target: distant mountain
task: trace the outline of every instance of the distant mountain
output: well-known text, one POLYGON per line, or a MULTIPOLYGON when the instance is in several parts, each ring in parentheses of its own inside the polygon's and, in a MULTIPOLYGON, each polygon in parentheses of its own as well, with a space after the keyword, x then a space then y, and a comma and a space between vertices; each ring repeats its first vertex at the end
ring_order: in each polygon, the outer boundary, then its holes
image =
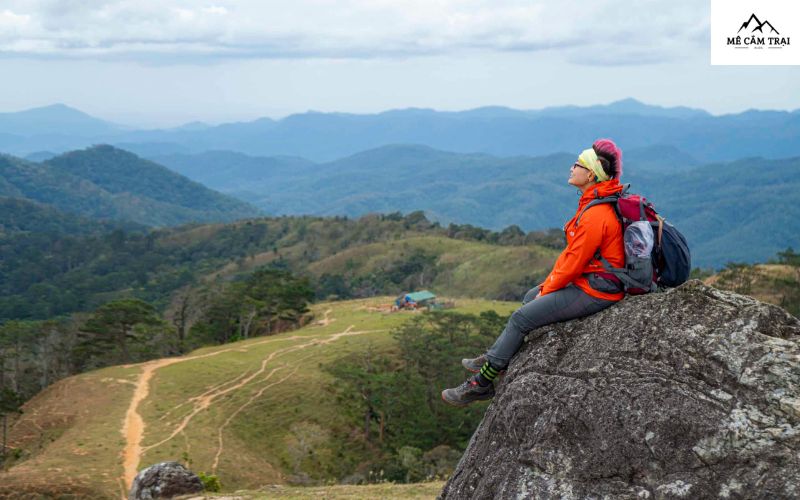
POLYGON ((635 172, 649 171, 651 170, 673 172, 689 170, 701 164, 702 163, 691 155, 673 146, 667 145, 653 145, 641 148, 624 150, 624 158, 623 167, 630 165, 635 172))
POLYGON ((131 153, 108 146, 98 146, 85 150, 68 153, 51 159, 43 163, 36 163, 8 156, 0 156, 0 196, 23 198, 50 205, 66 212, 102 219, 127 220, 147 225, 158 226, 181 224, 189 222, 229 221, 258 215, 259 211, 243 202, 222 195, 150 161, 139 158, 131 153))
POLYGON ((537 111, 522 111, 493 107, 460 112, 442 112, 420 109, 397 110, 373 115, 357 115, 337 113, 308 113, 290 116, 281 120, 232 124, 200 130, 164 133, 144 132, 125 135, 127 148, 139 151, 156 141, 164 152, 201 152, 211 150, 229 150, 256 156, 298 156, 317 161, 329 161, 390 144, 417 144, 460 153, 485 153, 499 156, 544 155, 562 151, 578 151, 598 137, 612 137, 626 148, 632 149, 663 145, 671 145, 702 161, 725 161, 750 156, 773 158, 800 155, 800 117, 790 112, 753 111, 735 115, 711 116, 703 111, 686 108, 663 108, 645 105, 634 100, 625 100, 607 106, 550 108, 537 111))
POLYGON ((498 227, 502 220, 525 227, 546 228, 560 225, 552 222, 569 207, 568 198, 532 197, 518 190, 520 178, 527 179, 529 189, 541 188, 542 193, 560 189, 569 194, 562 181, 573 158, 567 154, 544 158, 500 158, 479 154, 468 155, 435 150, 426 146, 393 145, 366 151, 337 161, 320 164, 305 163, 294 158, 249 158, 233 153, 206 153, 191 156, 179 155, 157 156, 158 161, 218 190, 247 200, 270 214, 350 215, 355 216, 370 212, 414 211, 421 208, 441 222, 466 222, 487 227, 498 227), (508 199, 495 206, 483 204, 500 195, 507 185, 506 192, 529 209, 524 212, 504 213, 513 203, 508 199), (236 172, 226 176, 215 174, 215 166, 219 172, 236 172))
POLYGON ((190 122, 174 128, 171 130, 178 131, 191 131, 204 130, 212 127, 204 122, 194 121, 196 122, 190 122))
POLYGON ((704 165, 683 173, 651 178, 646 191, 663 211, 664 215, 684 231, 696 256, 695 266, 718 267, 728 262, 763 262, 789 246, 800 249, 800 181, 795 178, 800 169, 800 157, 780 160, 768 160, 753 158, 727 163, 704 165))
MULTIPOLYGON (((445 152, 422 146, 396 145, 369 150, 334 162, 315 164, 284 158, 250 158, 229 152, 160 156, 158 161, 206 183, 212 188, 241 197, 270 214, 348 215, 354 217, 367 213, 423 210, 441 223, 468 223, 497 230, 515 224, 527 231, 561 226, 574 212, 578 194, 565 182, 576 155, 563 153, 547 156, 502 158, 481 154, 464 154, 445 152), (215 166, 230 175, 214 175, 215 166)), ((800 246, 800 183, 791 172, 800 171, 800 157, 783 160, 748 159, 730 163, 702 164, 688 154, 669 145, 625 150, 623 181, 633 184, 633 190, 652 199, 660 211, 684 231, 695 253, 695 265, 719 267, 730 261, 764 261, 789 245, 800 246)))
POLYGON ((16 112, 0 113, 0 133, 12 134, 18 136, 41 136, 50 134, 86 137, 118 133, 124 131, 124 127, 93 117, 78 110, 62 104, 53 105, 16 112))
POLYGON ((228 151, 211 151, 195 155, 177 154, 165 154, 143 155, 156 162, 166 166, 178 173, 219 191, 233 195, 246 200, 256 200, 266 191, 271 192, 282 187, 291 179, 313 175, 317 164, 305 159, 294 157, 255 157, 228 151))
POLYGON ((589 114, 594 115, 633 115, 687 119, 712 116, 704 110, 680 106, 676 107, 664 107, 646 104, 630 97, 607 105, 598 105, 586 107, 569 106, 545 108, 538 113, 544 116, 565 116, 575 117, 589 114))
MULTIPOLYGON (((244 199, 272 214, 361 215, 368 212, 412 211, 423 208, 440 221, 468 222, 497 229, 513 224, 529 228, 556 227, 571 202, 565 180, 574 156, 561 154, 535 158, 529 157, 501 158, 480 154, 469 155, 440 151, 425 146, 393 145, 362 152, 334 162, 318 163, 292 157, 252 157, 232 152, 211 152, 194 155, 155 155, 152 159, 212 188, 244 199), (523 213, 503 213, 509 202, 493 199, 492 191, 496 197, 511 196, 528 209, 523 213), (540 199, 528 196, 532 189, 565 194, 568 198, 540 199)), ((636 171, 673 172, 688 170, 698 165, 698 161, 672 146, 653 146, 625 152, 625 161, 636 171)))
POLYGON ((297 156, 320 162, 336 160, 367 150, 393 144, 417 144, 458 153, 484 153, 499 156, 541 156, 563 151, 578 151, 598 137, 613 137, 627 150, 668 145, 687 153, 701 162, 730 161, 744 157, 780 158, 800 155, 800 114, 795 112, 753 111, 729 115, 713 116, 702 110, 684 107, 664 107, 648 105, 633 99, 625 99, 606 105, 582 107, 573 106, 553 107, 536 110, 521 110, 492 106, 463 111, 447 112, 414 108, 371 114, 326 113, 312 112, 292 115, 279 120, 264 118, 253 121, 210 126, 195 123, 173 129, 123 131, 111 128, 91 136, 81 135, 83 128, 70 126, 44 127, 33 135, 25 135, 15 128, 0 129, 0 150, 21 156, 43 150, 58 152, 105 142, 145 155, 185 154, 224 150, 255 156, 297 156))
POLYGON ((571 117, 587 115, 632 115, 670 117, 675 118, 694 118, 700 116, 712 116, 707 112, 700 109, 684 107, 664 107, 646 104, 632 98, 628 98, 605 105, 581 106, 557 106, 534 110, 521 110, 500 106, 487 106, 464 111, 447 112, 424 108, 411 108, 381 112, 380 116, 387 117, 410 116, 414 115, 420 118, 428 118, 438 115, 445 115, 476 119, 551 117, 571 117))
POLYGON ((65 212, 82 215, 98 219, 124 219, 124 211, 114 199, 112 195, 98 186, 81 178, 40 163, 29 162, 18 158, 2 155, 0 159, 0 196, 25 199, 54 207, 65 212))

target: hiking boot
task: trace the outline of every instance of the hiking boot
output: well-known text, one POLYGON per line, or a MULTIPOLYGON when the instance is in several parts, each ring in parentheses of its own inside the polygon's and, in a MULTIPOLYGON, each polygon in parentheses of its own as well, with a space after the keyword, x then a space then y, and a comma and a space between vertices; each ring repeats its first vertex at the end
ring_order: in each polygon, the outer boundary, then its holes
POLYGON ((481 355, 476 358, 472 359, 463 358, 461 363, 464 368, 469 371, 473 373, 478 373, 487 360, 486 355, 481 355))
POLYGON ((466 382, 455 388, 445 389, 441 394, 443 401, 454 406, 463 407, 475 401, 486 400, 493 398, 495 394, 494 385, 491 383, 486 386, 481 386, 476 379, 476 377, 470 377, 466 382))
MULTIPOLYGON (((464 368, 469 371, 473 373, 479 373, 483 365, 488 361, 485 354, 473 359, 462 359, 461 363, 464 368)), ((499 370, 499 376, 503 376, 505 374, 505 370, 499 370)))

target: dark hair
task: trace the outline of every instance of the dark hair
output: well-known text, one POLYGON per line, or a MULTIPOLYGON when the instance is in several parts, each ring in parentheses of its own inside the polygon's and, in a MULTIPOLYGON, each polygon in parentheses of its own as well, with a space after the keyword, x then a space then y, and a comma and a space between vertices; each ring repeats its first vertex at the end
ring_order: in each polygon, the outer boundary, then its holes
POLYGON ((599 139, 591 146, 597 155, 602 167, 604 171, 610 178, 619 179, 622 174, 622 152, 611 139, 599 139))

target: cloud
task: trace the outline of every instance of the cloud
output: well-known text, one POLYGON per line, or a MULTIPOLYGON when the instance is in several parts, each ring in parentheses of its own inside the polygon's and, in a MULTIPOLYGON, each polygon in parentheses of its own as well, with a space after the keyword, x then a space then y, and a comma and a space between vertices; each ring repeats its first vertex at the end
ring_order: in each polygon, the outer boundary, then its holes
POLYGON ((622 0, 435 0, 295 0, 291 2, 264 0, 161 0, 157 2, 136 0, 6 0, 0 15, 0 54, 7 56, 110 59, 135 59, 144 62, 169 59, 193 61, 244 58, 340 58, 411 57, 471 50, 505 51, 564 51, 568 60, 590 62, 599 58, 609 64, 630 62, 625 54, 637 54, 636 61, 650 62, 678 56, 676 52, 699 46, 708 23, 707 5, 691 0, 677 0, 669 4, 653 0, 630 2, 622 0), (608 46, 622 48, 617 60, 608 46))

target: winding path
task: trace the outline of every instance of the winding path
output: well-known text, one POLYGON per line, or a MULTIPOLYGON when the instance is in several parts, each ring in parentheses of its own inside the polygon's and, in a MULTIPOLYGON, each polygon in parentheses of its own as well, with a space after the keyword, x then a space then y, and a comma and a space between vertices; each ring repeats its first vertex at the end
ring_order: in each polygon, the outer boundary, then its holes
MULTIPOLYGON (((224 349, 201 355, 176 358, 166 358, 141 364, 142 370, 135 384, 135 389, 121 431, 126 441, 123 453, 123 475, 121 479, 124 483, 127 492, 129 491, 138 469, 143 453, 172 439, 183 431, 195 415, 211 406, 220 397, 230 392, 243 387, 267 371, 268 364, 282 355, 312 346, 329 344, 343 337, 378 332, 382 330, 353 331, 353 324, 341 332, 321 336, 294 336, 279 338, 273 338, 250 344, 244 348, 240 347, 224 349), (235 351, 245 352, 252 347, 268 343, 301 339, 310 341, 276 350, 263 359, 258 370, 248 375, 244 373, 211 388, 199 396, 195 396, 177 406, 191 404, 193 408, 172 431, 168 437, 150 446, 143 447, 142 442, 144 435, 145 423, 139 412, 139 405, 149 396, 149 384, 156 370, 177 363, 215 356, 226 352, 235 351)), ((265 385, 231 414, 218 430, 218 447, 212 468, 216 470, 223 447, 222 431, 232 420, 235 416, 259 397, 268 389, 287 380, 295 372, 291 372, 279 380, 265 385)), ((257 382, 268 382, 277 369, 273 369, 267 375, 257 382)), ((325 314, 325 325, 334 320, 328 320, 329 309, 325 314)))

